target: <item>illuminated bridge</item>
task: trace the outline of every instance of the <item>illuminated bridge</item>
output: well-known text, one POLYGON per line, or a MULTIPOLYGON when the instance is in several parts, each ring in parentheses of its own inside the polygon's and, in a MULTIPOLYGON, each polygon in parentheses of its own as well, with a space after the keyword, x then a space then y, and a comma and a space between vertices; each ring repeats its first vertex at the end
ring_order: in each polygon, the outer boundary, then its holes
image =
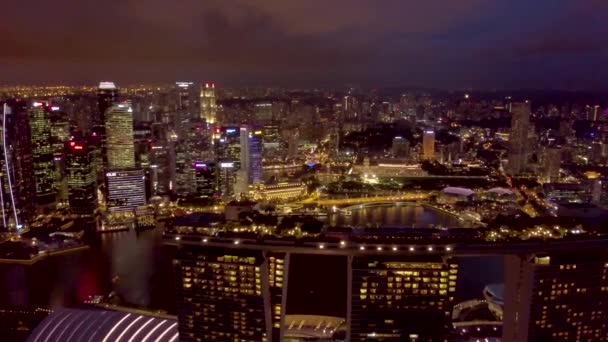
POLYGON ((407 194, 384 196, 362 197, 353 198, 335 199, 327 199, 307 200, 297 203, 304 204, 316 204, 322 206, 341 206, 345 205, 368 204, 379 203, 384 202, 407 201, 416 201, 428 199, 431 193, 411 193, 407 194))

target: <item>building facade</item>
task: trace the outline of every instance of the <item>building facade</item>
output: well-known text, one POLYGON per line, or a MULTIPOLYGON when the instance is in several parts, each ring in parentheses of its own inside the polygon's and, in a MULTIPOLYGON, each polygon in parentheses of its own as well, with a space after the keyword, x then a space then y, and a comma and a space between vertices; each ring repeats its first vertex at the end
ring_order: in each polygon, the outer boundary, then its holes
POLYGON ((106 148, 107 170, 131 168, 135 168, 135 159, 132 108, 127 102, 118 103, 110 107, 106 110, 105 117, 106 148))
POLYGON ((28 225, 35 215, 36 197, 36 191, 35 178, 33 172, 33 160, 31 140, 31 135, 27 105, 24 101, 10 100, 6 102, 0 102, 1 133, 0 138, 0 189, 1 222, 3 231, 19 231, 28 225))
POLYGON ((529 147, 528 144, 528 136, 530 112, 531 111, 529 102, 524 102, 522 103, 512 103, 511 106, 512 119, 511 124, 511 130, 509 138, 510 146, 508 164, 508 171, 513 175, 520 174, 525 171, 528 155, 527 151, 529 147))
POLYGON ((82 140, 73 140, 65 143, 65 160, 67 184, 68 188, 68 200, 72 214, 77 215, 93 215, 97 205, 96 174, 94 164, 94 146, 84 139, 82 140))
POLYGON ((51 136, 51 125, 49 113, 48 103, 40 101, 34 101, 31 105, 29 110, 33 163, 33 169, 36 186, 36 200, 39 208, 52 207, 56 204, 58 183, 57 185, 52 141, 51 136))
POLYGON ((608 341, 608 265, 608 252, 603 248, 580 250, 573 252, 560 252, 507 256, 505 272, 505 300, 503 328, 503 341, 509 342, 540 341, 608 341))

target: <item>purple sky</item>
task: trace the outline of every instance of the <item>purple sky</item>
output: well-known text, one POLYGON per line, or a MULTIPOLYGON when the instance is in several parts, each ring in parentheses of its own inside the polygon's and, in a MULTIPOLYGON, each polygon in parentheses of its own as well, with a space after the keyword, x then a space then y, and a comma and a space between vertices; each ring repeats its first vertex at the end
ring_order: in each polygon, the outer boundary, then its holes
POLYGON ((354 0, 220 0, 51 0, 3 0, 0 21, 0 83, 94 83, 101 79, 111 79, 120 83, 173 81, 178 79, 199 81, 214 80, 220 84, 337 85, 352 83, 371 86, 410 85, 440 88, 523 88, 608 89, 608 27, 603 16, 608 12, 608 1, 596 0, 354 0))

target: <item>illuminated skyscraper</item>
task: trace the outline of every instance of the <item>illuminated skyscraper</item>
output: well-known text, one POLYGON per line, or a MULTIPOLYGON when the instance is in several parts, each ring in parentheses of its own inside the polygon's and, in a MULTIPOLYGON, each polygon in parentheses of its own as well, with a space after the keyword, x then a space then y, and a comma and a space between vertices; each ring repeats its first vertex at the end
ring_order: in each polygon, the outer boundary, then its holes
POLYGON ((181 247, 174 263, 174 269, 176 277, 177 301, 180 341, 216 340, 221 341, 281 341, 281 328, 283 324, 289 260, 284 253, 276 253, 248 250, 202 247, 181 247))
POLYGON ((544 164, 545 178, 544 176, 546 182, 557 182, 560 176, 561 156, 562 151, 560 147, 556 147, 546 148, 544 155, 544 164))
POLYGON ((29 109, 33 162, 33 168, 36 184, 36 195, 37 205, 41 208, 55 205, 57 197, 57 187, 56 176, 51 135, 51 125, 47 103, 39 101, 34 101, 29 109))
POLYGON ((393 138, 392 145, 392 154, 394 158, 405 158, 409 157, 409 141, 400 136, 396 136, 398 137, 393 138))
POLYGON ((176 126, 178 133, 181 133, 182 124, 189 121, 199 119, 201 118, 200 91, 200 87, 191 82, 176 82, 175 87, 177 95, 177 105, 176 126))
POLYGON ((423 132, 422 151, 422 157, 425 159, 435 159, 435 132, 431 130, 428 130, 423 132))
POLYGON ((145 185, 145 178, 143 170, 139 169, 131 169, 129 170, 123 170, 111 171, 106 173, 107 194, 107 204, 109 213, 128 212, 132 212, 138 207, 146 204, 145 185))
POLYGON ((119 93, 118 89, 113 82, 100 82, 98 88, 98 99, 99 115, 96 121, 97 131, 98 131, 101 150, 102 164, 104 168, 107 167, 106 131, 106 112, 113 104, 117 102, 119 93))
POLYGON ((182 132, 175 145, 176 171, 176 189, 178 193, 187 194, 192 194, 196 193, 195 177, 196 171, 195 164, 204 162, 214 159, 213 150, 211 144, 210 130, 206 122, 200 119, 193 119, 182 123, 182 132))
POLYGON ((239 127, 235 127, 222 127, 217 129, 220 137, 216 140, 214 145, 218 162, 218 191, 222 197, 231 197, 234 193, 234 188, 236 181, 236 176, 241 167, 241 140, 240 136, 241 132, 239 127))
POLYGON ((106 140, 107 162, 107 170, 131 168, 135 167, 134 138, 133 127, 132 108, 127 102, 121 102, 110 107, 106 110, 105 119, 106 140))
POLYGON ((19 230, 28 225, 35 213, 36 197, 36 191, 35 180, 33 172, 33 163, 30 126, 26 103, 22 101, 10 100, 6 102, 0 102, 0 118, 1 122, 0 143, 0 204, 2 217, 0 221, 4 230, 19 230))
POLYGON ((247 182, 250 184, 259 184, 261 180, 262 167, 261 163, 262 141, 262 131, 260 128, 240 127, 240 157, 241 169, 246 171, 247 175, 247 182))
POLYGON ((569 342, 582 341, 608 341, 608 258, 608 254, 604 248, 600 250, 589 249, 557 253, 530 255, 512 255, 506 257, 505 282, 505 302, 503 326, 503 341, 508 342, 557 341, 569 342))
POLYGON ((411 258, 405 257, 375 256, 355 256, 350 259, 349 271, 352 284, 351 301, 347 315, 351 320, 350 341, 384 340, 409 341, 414 335, 423 341, 438 340, 446 336, 447 329, 440 329, 451 322, 451 314, 458 273, 458 265, 456 261, 444 256, 425 257, 421 256, 411 258))
POLYGON ((200 98, 201 114, 201 118, 205 119, 208 123, 212 124, 216 123, 217 119, 217 108, 215 88, 215 83, 205 83, 201 89, 200 98))
POLYGON ((65 143, 66 168, 68 191, 68 198, 70 207, 73 214, 80 215, 92 215, 96 208, 96 175, 94 167, 94 147, 84 139, 69 141, 65 143))
POLYGON ((511 106, 512 119, 510 137, 509 136, 510 146, 508 168, 510 174, 515 175, 520 174, 525 170, 527 158, 529 121, 530 111, 531 111, 529 102, 523 103, 512 103, 511 106))

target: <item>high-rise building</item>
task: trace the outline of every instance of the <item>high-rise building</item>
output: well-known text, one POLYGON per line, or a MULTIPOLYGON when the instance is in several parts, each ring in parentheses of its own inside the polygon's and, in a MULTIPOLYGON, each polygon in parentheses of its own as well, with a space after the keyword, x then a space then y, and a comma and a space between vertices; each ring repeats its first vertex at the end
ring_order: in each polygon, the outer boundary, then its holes
POLYGON ((195 171, 194 180, 195 190, 195 194, 200 197, 214 197, 217 193, 217 175, 218 167, 214 161, 208 161, 206 162, 196 162, 193 166, 195 171))
POLYGON ((561 156, 562 150, 558 147, 550 147, 545 150, 544 157, 544 164, 545 178, 544 176, 546 182, 558 182, 560 176, 561 156))
POLYGON ((216 139, 214 146, 216 151, 216 155, 218 162, 218 191, 222 197, 231 197, 235 192, 234 188, 236 183, 237 173, 241 168, 241 131, 239 127, 229 126, 231 127, 223 127, 216 129, 219 133, 219 139, 216 139))
POLYGON ((214 156, 211 144, 210 130, 207 123, 203 120, 199 119, 193 119, 183 123, 182 128, 182 132, 177 141, 175 147, 176 179, 176 189, 178 193, 185 194, 192 194, 196 193, 196 186, 194 183, 196 171, 195 164, 204 162, 209 160, 213 160, 214 156))
POLYGON ((255 122, 256 124, 265 125, 271 123, 273 118, 273 107, 272 103, 268 102, 262 102, 264 103, 259 103, 255 104, 255 122))
POLYGON ((408 158, 409 156, 409 140, 406 139, 400 136, 396 136, 398 137, 393 138, 392 145, 392 154, 394 158, 408 158))
POLYGON ((55 174, 55 181, 57 185, 57 198, 59 202, 67 202, 68 198, 68 189, 66 177, 65 158, 64 148, 65 142, 69 140, 70 136, 70 124, 65 112, 61 111, 58 106, 51 106, 50 120, 51 124, 51 138, 53 146, 53 151, 55 174))
POLYGON ((27 226, 35 214, 36 196, 36 186, 33 171, 33 161, 31 139, 31 135, 27 105, 24 101, 10 100, 6 102, 0 102, 1 125, 0 140, 0 202, 2 218, 0 222, 4 231, 11 231, 20 230, 27 226))
POLYGON ((509 138, 510 146, 508 166, 509 173, 513 175, 521 174, 526 168, 528 144, 528 135, 530 111, 531 111, 529 102, 525 102, 523 103, 511 103, 511 111, 512 115, 511 130, 509 138))
POLYGON ((106 173, 107 195, 107 205, 109 213, 132 212, 138 207, 146 204, 145 183, 145 176, 143 170, 139 169, 130 169, 124 170, 110 171, 106 173))
POLYGON ((240 165, 241 169, 246 171, 248 184, 259 184, 261 181, 261 175, 262 167, 261 163, 262 141, 262 131, 260 128, 242 127, 240 129, 240 165))
POLYGON ((431 130, 427 130, 423 132, 422 149, 422 157, 425 159, 434 159, 435 157, 435 132, 431 130))
POLYGON ((107 162, 107 170, 131 168, 135 167, 134 137, 133 128, 132 108, 128 103, 122 102, 111 106, 106 110, 105 117, 105 123, 107 162))
POLYGON ((201 116, 207 123, 212 124, 216 123, 217 119, 217 108, 215 88, 215 83, 205 83, 201 89, 200 96, 201 116))
POLYGON ((176 279, 178 317, 180 341, 216 340, 221 341, 281 341, 288 273, 288 257, 283 253, 277 253, 247 250, 215 248, 193 246, 180 249, 174 264, 176 279))
POLYGON ((191 82, 176 82, 175 87, 177 95, 177 104, 176 126, 178 133, 181 133, 182 124, 189 121, 201 118, 200 91, 200 87, 191 82))
POLYGON ((96 208, 96 173, 94 167, 94 147, 91 143, 84 139, 72 140, 65 143, 65 161, 68 191, 68 200, 72 213, 76 215, 92 215, 96 208))
POLYGON ((417 340, 440 340, 447 335, 447 329, 442 329, 451 322, 451 314, 458 273, 458 264, 454 259, 443 256, 425 257, 421 256, 410 258, 406 257, 374 256, 357 256, 349 258, 349 279, 352 279, 352 287, 350 311, 347 315, 352 323, 350 329, 350 341, 382 340, 407 341, 413 337, 417 340))
POLYGON ((516 255, 506 256, 505 280, 505 301, 503 327, 503 342, 548 341, 608 341, 608 258, 608 254, 604 248, 599 250, 592 249, 564 252, 553 252, 548 254, 516 255))
POLYGON ((57 187, 55 167, 51 134, 51 124, 49 114, 48 103, 40 101, 34 101, 29 109, 33 163, 33 169, 36 185, 36 200, 39 208, 51 207, 56 204, 57 196, 57 187))
POLYGON ((119 91, 113 82, 100 82, 98 88, 98 94, 97 92, 99 113, 96 122, 97 130, 99 135, 100 147, 103 168, 107 167, 106 131, 106 112, 112 105, 118 101, 119 91))

